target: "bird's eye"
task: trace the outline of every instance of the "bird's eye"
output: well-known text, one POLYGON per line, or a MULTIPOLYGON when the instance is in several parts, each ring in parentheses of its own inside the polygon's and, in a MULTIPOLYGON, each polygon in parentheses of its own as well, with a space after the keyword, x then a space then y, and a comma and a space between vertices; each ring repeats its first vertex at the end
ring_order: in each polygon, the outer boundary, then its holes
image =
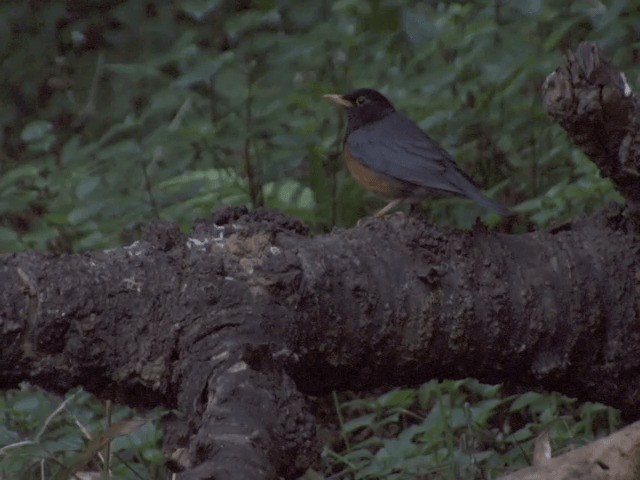
POLYGON ((367 101, 366 97, 362 96, 359 96, 356 100, 356 104, 359 105, 363 105, 367 101))

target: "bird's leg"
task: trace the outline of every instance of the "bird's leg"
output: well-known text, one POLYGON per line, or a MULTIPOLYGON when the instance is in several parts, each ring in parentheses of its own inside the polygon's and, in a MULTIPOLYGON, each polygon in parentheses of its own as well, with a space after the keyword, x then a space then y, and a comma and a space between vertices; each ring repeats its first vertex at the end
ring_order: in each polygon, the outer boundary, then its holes
POLYGON ((394 208, 404 200, 402 198, 398 198, 393 200, 374 215, 374 217, 380 217, 384 215, 394 208))

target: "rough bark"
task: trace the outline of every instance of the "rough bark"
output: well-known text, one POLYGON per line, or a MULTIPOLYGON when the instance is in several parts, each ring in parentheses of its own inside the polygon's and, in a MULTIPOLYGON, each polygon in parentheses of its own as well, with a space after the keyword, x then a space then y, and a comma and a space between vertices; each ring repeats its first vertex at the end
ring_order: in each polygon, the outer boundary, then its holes
MULTIPOLYGON (((167 457, 182 479, 268 479, 294 476, 316 461, 320 449, 306 396, 346 388, 353 390, 426 381, 431 378, 472 376, 484 380, 547 388, 620 408, 627 417, 638 417, 640 406, 640 247, 638 222, 621 206, 611 205, 596 216, 553 231, 514 235, 487 232, 481 225, 468 232, 434 227, 422 219, 398 215, 364 221, 356 228, 311 238, 300 222, 265 210, 224 209, 197 225, 187 238, 173 224, 154 224, 143 240, 126 248, 64 256, 34 252, 0 255, 0 388, 9 388, 26 379, 56 392, 80 384, 98 395, 141 407, 164 405, 185 414, 166 419, 164 440, 167 457)), ((634 141, 635 99, 632 95, 601 95, 603 112, 612 97, 619 103, 616 116, 593 114, 595 107, 586 109, 589 120, 580 120, 583 111, 569 102, 580 92, 573 82, 576 77, 586 92, 607 87, 582 75, 571 63, 546 81, 546 105, 562 105, 569 112, 561 124, 578 136, 608 128, 618 140, 599 141, 587 151, 630 201, 636 199, 638 182, 630 165, 638 165, 634 141)))
POLYGON ((594 161, 603 176, 610 177, 629 205, 636 209, 640 206, 640 104, 628 83, 624 74, 610 64, 594 42, 581 43, 576 52, 567 52, 567 62, 548 76, 543 86, 544 104, 547 111, 565 130, 572 141, 577 145, 594 161))

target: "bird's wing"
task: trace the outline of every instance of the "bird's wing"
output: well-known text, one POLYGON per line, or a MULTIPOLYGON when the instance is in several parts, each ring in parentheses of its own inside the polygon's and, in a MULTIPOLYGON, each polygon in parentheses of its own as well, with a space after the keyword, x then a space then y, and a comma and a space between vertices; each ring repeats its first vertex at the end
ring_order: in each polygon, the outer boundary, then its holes
POLYGON ((365 125, 350 133, 346 140, 351 154, 368 167, 397 179, 422 187, 439 190, 453 194, 469 196, 469 188, 477 190, 477 186, 463 173, 459 170, 451 157, 445 150, 432 140, 412 121, 399 113, 395 112, 379 121, 365 125))
POLYGON ((436 190, 468 197, 480 205, 493 210, 505 216, 511 215, 510 210, 484 195, 476 184, 463 172, 459 169, 452 158, 445 150, 432 140, 411 120, 395 112, 381 120, 363 126, 351 132, 346 140, 350 153, 366 166, 376 171, 416 186, 417 194, 421 187, 427 190, 436 190))

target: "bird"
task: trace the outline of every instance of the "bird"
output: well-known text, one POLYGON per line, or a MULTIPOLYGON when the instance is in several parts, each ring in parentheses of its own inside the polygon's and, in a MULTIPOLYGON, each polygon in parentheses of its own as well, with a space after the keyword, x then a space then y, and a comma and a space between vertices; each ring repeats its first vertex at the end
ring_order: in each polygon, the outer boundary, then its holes
POLYGON ((326 94, 321 97, 346 109, 348 120, 343 142, 343 158, 349 172, 361 186, 390 201, 387 205, 376 213, 376 217, 383 216, 402 202, 409 202, 412 208, 421 201, 434 196, 449 195, 467 197, 479 205, 505 216, 513 214, 509 209, 484 195, 474 181, 459 168, 449 153, 426 134, 410 119, 396 110, 392 103, 381 93, 369 88, 360 88, 345 94, 326 94))

